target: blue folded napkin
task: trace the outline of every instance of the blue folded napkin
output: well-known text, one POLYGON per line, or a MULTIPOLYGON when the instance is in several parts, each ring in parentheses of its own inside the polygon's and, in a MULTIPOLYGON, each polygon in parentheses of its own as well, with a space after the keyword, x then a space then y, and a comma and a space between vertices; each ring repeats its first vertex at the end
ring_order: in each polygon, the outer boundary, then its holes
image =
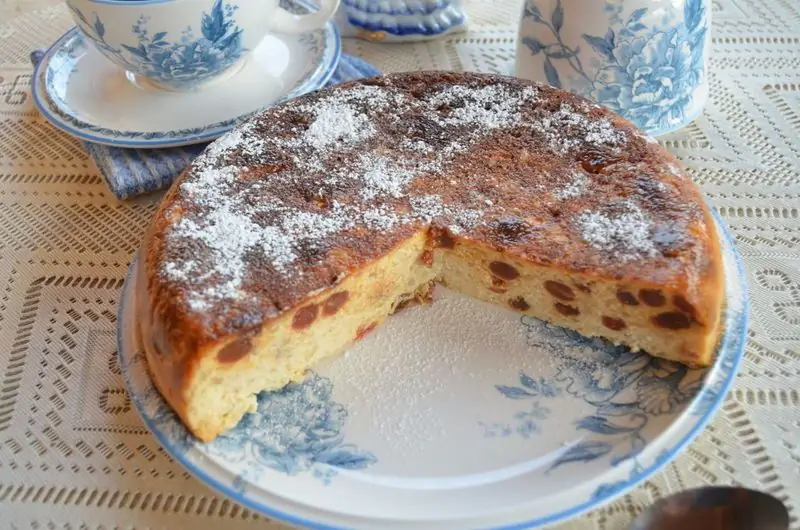
MULTIPOLYGON (((205 148, 208 143, 172 148, 150 149, 135 149, 115 147, 88 142, 82 142, 114 195, 119 199, 125 199, 162 189, 168 187, 187 165, 205 148)), ((381 73, 370 64, 353 56, 342 55, 339 63, 327 86, 331 86, 355 79, 377 75, 381 73)), ((30 54, 31 62, 36 66, 43 58, 44 52, 39 49, 30 54)))

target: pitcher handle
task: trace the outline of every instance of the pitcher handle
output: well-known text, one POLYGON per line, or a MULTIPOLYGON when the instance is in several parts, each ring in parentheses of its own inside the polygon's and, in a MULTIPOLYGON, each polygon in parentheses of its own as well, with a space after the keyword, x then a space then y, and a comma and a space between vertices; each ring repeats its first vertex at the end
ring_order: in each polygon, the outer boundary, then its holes
POLYGON ((299 15, 292 13, 279 7, 270 14, 269 26, 271 31, 276 33, 291 34, 305 33, 322 28, 334 14, 339 6, 340 0, 317 0, 321 8, 317 11, 299 15))

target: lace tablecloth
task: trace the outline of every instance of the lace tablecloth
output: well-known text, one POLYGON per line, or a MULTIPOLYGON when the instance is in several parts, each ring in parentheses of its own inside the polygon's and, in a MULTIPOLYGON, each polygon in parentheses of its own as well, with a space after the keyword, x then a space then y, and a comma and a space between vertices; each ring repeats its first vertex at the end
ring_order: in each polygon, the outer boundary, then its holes
MULTIPOLYGON (((124 203, 113 200, 78 142, 53 128, 35 112, 30 94, 31 76, 28 53, 48 44, 71 25, 66 8, 52 0, 0 0, 0 528, 185 528, 200 529, 281 528, 213 493, 169 459, 143 427, 125 392, 116 361, 115 340, 116 307, 126 268, 159 197, 151 196, 124 203)), ((730 226, 747 265, 753 305, 746 358, 734 389, 714 421, 678 459, 627 497, 559 528, 582 529, 621 529, 644 506, 674 491, 704 484, 738 483, 770 492, 785 500, 793 511, 792 529, 800 529, 797 516, 800 500, 800 194, 800 4, 795 0, 713 0, 713 55, 711 67, 711 100, 701 118, 681 131, 660 139, 664 145, 679 156, 730 226)), ((394 46, 348 41, 344 51, 366 58, 385 71, 441 69, 511 72, 519 0, 474 0, 466 5, 472 20, 471 32, 424 44, 394 46)))

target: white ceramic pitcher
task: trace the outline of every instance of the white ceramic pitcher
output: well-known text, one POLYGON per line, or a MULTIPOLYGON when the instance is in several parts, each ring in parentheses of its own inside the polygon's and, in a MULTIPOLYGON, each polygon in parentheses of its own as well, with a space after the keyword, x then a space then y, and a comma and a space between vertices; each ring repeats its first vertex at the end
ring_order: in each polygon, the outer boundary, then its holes
POLYGON ((550 84, 588 97, 625 117, 652 135, 662 134, 684 126, 699 115, 708 97, 708 56, 710 45, 711 0, 526 0, 519 26, 516 55, 516 75, 550 84))

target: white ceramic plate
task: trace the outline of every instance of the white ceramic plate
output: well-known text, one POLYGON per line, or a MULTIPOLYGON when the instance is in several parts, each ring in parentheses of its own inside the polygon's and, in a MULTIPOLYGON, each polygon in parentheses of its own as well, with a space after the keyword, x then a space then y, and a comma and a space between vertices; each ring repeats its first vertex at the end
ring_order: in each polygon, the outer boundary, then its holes
POLYGON ((721 403, 733 379, 742 355, 747 319, 746 284, 741 262, 718 217, 724 255, 727 303, 717 361, 710 369, 693 370, 596 340, 440 289, 432 306, 412 308, 393 317, 340 358, 316 367, 303 383, 260 395, 258 412, 247 415, 237 427, 210 444, 201 444, 191 437, 152 385, 138 340, 134 308, 135 277, 128 275, 120 305, 118 337, 121 368, 134 403, 147 425, 170 454, 204 482, 245 506, 282 521, 315 528, 528 528, 563 520, 597 507, 626 492, 670 461, 700 432, 721 403))
POLYGON ((151 88, 128 78, 123 70, 102 56, 76 28, 69 30, 50 47, 34 73, 32 90, 36 107, 53 125, 83 140, 122 147, 171 147, 208 141, 223 134, 262 108, 295 97, 324 86, 335 70, 341 54, 339 34, 334 24, 329 22, 323 30, 300 35, 267 36, 247 57, 243 66, 234 74, 193 92, 172 92, 151 88))

